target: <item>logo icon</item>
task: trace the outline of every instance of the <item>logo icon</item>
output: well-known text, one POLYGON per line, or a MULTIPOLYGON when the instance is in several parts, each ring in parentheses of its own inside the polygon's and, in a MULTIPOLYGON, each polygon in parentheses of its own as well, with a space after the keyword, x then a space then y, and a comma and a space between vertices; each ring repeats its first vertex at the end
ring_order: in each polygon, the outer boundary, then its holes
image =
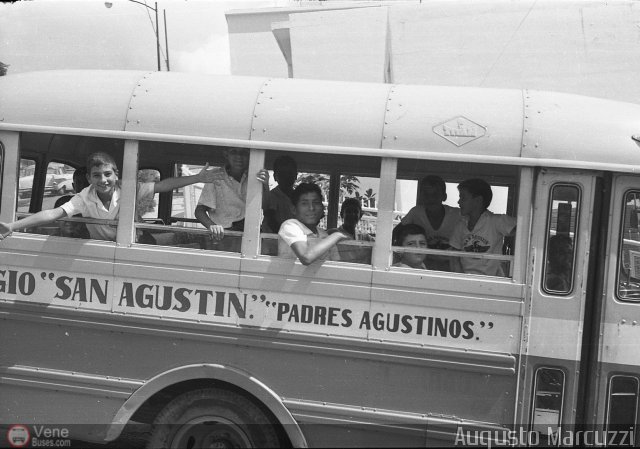
POLYGON ((30 435, 28 427, 23 425, 13 425, 9 427, 6 435, 9 445, 14 448, 19 448, 26 447, 30 440, 30 435))
POLYGON ((486 131, 485 127, 474 122, 462 116, 456 117, 433 127, 434 133, 444 138, 459 147, 485 135, 486 131))

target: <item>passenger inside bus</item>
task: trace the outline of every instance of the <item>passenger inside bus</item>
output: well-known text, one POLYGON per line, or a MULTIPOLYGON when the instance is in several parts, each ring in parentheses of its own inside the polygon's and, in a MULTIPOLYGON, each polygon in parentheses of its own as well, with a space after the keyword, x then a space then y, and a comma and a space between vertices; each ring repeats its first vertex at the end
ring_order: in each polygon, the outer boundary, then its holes
POLYGON ((547 290, 562 292, 569 292, 571 287, 571 278, 573 251, 573 241, 569 235, 561 234, 557 234, 549 238, 547 253, 547 263, 545 281, 547 290))
POLYGON ((87 173, 87 169, 85 165, 76 169, 73 174, 72 181, 72 186, 74 190, 74 193, 80 193, 82 190, 90 185, 88 180, 87 173))
MULTIPOLYGON (((450 248, 449 241, 454 230, 461 218, 460 209, 443 204, 447 198, 445 181, 440 177, 435 175, 427 175, 420 182, 420 191, 422 203, 410 209, 408 213, 402 218, 402 224, 418 224, 424 229, 429 249, 435 249, 446 250, 450 248)), ((424 263, 427 269, 445 271, 450 271, 450 257, 431 255, 426 256, 424 263)))
MULTIPOLYGON (((74 216, 78 213, 85 217, 112 220, 118 219, 119 211, 121 190, 119 185, 117 164, 111 155, 101 152, 90 154, 87 160, 90 186, 78 193, 68 202, 56 208, 42 211, 18 221, 10 223, 0 223, 0 241, 8 236, 14 231, 50 223, 61 218, 74 216)), ((177 178, 170 178, 157 182, 143 183, 138 185, 137 194, 137 199, 147 196, 152 196, 157 192, 166 192, 198 182, 212 182, 215 176, 207 165, 196 175, 177 178)), ((91 238, 96 239, 115 241, 116 235, 116 229, 110 225, 92 224, 87 224, 91 238)))
MULTIPOLYGON (((516 226, 516 218, 503 214, 494 214, 487 209, 491 203, 493 195, 490 185, 482 179, 475 178, 466 180, 458 185, 460 197, 458 202, 462 219, 457 225, 450 239, 450 245, 454 249, 466 252, 494 254, 501 254, 505 237, 513 234, 516 226)), ((506 276, 503 265, 499 260, 466 257, 454 257, 452 261, 452 271, 493 276, 506 276)))
POLYGON ((283 258, 292 259, 298 258, 302 264, 307 265, 317 261, 332 260, 341 260, 335 244, 349 237, 340 230, 330 235, 323 229, 318 226, 324 214, 323 196, 319 186, 312 183, 300 183, 293 192, 294 217, 285 221, 280 227, 278 245, 278 255, 283 258))
MULTIPOLYGON (((66 221, 60 220, 58 223, 59 235, 63 237, 86 239, 90 238, 89 232, 84 223, 80 222, 66 221)), ((59 207, 68 202, 73 198, 73 195, 66 195, 57 199, 54 205, 54 209, 59 207)), ((76 217, 82 217, 81 213, 73 216, 76 217)))
MULTIPOLYGON (((348 235, 350 240, 365 241, 374 241, 373 237, 366 233, 358 230, 357 226, 363 215, 362 206, 360 200, 352 197, 353 198, 346 198, 341 205, 340 216, 342 223, 340 227, 331 229, 327 231, 330 234, 338 232, 348 235)), ((356 263, 371 264, 371 247, 363 247, 352 245, 339 245, 338 248, 341 261, 356 263)))
MULTIPOLYGON (((428 243, 425 230, 419 225, 411 223, 406 225, 401 223, 394 228, 395 246, 401 246, 418 249, 424 249, 428 247, 428 243)), ((401 267, 419 269, 427 269, 424 262, 426 254, 413 253, 409 252, 404 252, 399 255, 399 261, 393 264, 394 267, 401 267)))
POLYGON ((265 195, 264 206, 264 213, 263 232, 277 233, 282 223, 288 219, 293 218, 293 204, 292 200, 293 192, 293 187, 298 175, 297 164, 293 158, 286 155, 277 157, 273 164, 273 176, 278 185, 272 189, 265 195))
MULTIPOLYGON (((224 240, 225 230, 244 231, 244 218, 247 188, 247 172, 249 164, 249 150, 245 148, 228 148, 224 151, 225 163, 224 167, 217 167, 210 170, 212 179, 204 186, 194 213, 197 219, 211 234, 217 249, 226 251, 239 252, 241 240, 236 238, 224 240)), ((257 175, 259 180, 268 190, 268 172, 262 168, 257 175)))

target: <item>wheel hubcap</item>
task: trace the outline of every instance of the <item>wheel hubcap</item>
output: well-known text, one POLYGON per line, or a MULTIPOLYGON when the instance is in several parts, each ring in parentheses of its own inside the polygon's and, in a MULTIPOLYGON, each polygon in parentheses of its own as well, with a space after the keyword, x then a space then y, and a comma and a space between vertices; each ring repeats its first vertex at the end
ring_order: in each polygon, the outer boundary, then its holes
POLYGON ((213 416, 205 416, 193 419, 181 425, 174 436, 170 447, 173 449, 198 449, 202 448, 213 449, 225 449, 253 447, 251 440, 245 431, 239 425, 224 418, 213 416))

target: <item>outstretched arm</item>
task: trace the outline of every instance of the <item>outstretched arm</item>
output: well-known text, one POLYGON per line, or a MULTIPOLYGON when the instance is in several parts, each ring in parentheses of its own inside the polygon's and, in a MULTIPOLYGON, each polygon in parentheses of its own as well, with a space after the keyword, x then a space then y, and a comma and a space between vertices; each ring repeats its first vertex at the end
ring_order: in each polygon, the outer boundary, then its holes
POLYGON ((44 210, 23 219, 10 223, 0 223, 0 240, 1 240, 7 237, 14 231, 50 223, 66 216, 66 212, 60 207, 54 209, 44 210))
POLYGON ((208 162, 203 169, 198 174, 190 176, 186 176, 169 178, 159 181, 154 184, 154 193, 168 192, 182 187, 196 183, 211 183, 216 179, 217 175, 215 170, 209 168, 208 162))
POLYGON ((314 246, 310 246, 307 241, 294 242, 291 246, 291 248, 303 265, 308 265, 319 259, 322 255, 342 240, 349 238, 341 232, 336 232, 323 239, 314 246))

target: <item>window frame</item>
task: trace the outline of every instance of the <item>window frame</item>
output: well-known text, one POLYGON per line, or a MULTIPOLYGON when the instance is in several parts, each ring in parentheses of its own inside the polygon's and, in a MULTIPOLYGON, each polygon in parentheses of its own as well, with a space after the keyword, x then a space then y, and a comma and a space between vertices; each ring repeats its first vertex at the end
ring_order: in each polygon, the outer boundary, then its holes
MULTIPOLYGON (((581 185, 577 183, 563 182, 555 182, 550 186, 547 207, 547 215, 544 239, 545 239, 542 265, 541 288, 544 293, 549 295, 566 297, 572 295, 575 287, 576 269, 577 240, 580 230, 580 218, 582 211, 583 190, 581 185), (551 234, 551 229, 553 206, 554 197, 553 196, 554 190, 558 187, 568 187, 575 188, 577 192, 576 209, 574 216, 575 218, 572 242, 572 248, 570 286, 567 291, 560 291, 547 288, 547 272, 546 267, 548 262, 549 252, 549 242, 551 234)), ((556 217, 556 225, 558 219, 556 217)))
POLYGON ((640 188, 626 188, 621 199, 621 216, 617 217, 620 219, 620 225, 618 229, 619 235, 616 254, 616 271, 615 292, 614 290, 615 299, 626 304, 640 304, 640 298, 635 299, 621 296, 620 287, 623 281, 622 276, 623 271, 631 270, 624 267, 624 255, 623 251, 624 241, 624 232, 627 197, 630 193, 635 193, 640 196, 640 188))

